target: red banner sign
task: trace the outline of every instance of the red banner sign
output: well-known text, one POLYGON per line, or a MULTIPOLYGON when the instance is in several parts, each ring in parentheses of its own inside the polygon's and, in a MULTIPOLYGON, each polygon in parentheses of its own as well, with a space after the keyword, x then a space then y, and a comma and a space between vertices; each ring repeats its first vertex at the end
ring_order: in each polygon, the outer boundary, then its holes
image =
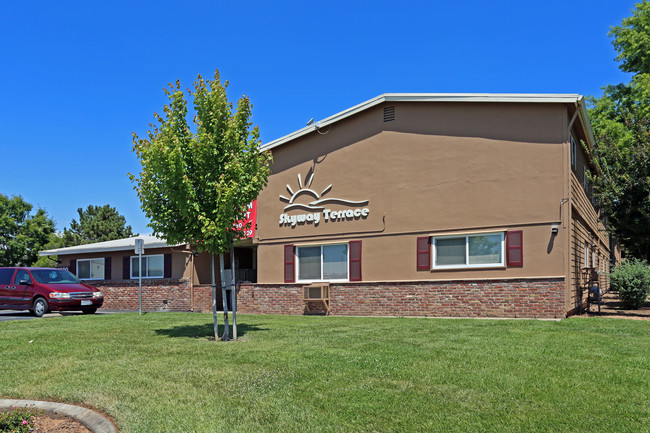
POLYGON ((252 202, 248 204, 248 207, 245 218, 236 222, 235 227, 243 232, 242 236, 240 236, 241 239, 252 238, 255 236, 255 231, 257 211, 257 200, 253 200, 252 202))

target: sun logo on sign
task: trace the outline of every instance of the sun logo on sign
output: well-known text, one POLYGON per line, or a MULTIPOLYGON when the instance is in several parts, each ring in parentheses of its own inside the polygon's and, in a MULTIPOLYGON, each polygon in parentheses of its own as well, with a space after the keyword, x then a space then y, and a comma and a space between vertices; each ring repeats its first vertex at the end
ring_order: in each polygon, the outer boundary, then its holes
POLYGON ((322 198, 332 190, 332 184, 328 185, 320 194, 311 188, 315 174, 311 173, 306 183, 304 185, 300 174, 297 175, 299 188, 294 192, 289 184, 286 185, 287 191, 291 194, 290 198, 279 194, 279 199, 288 203, 284 208, 284 211, 295 209, 316 210, 320 210, 324 209, 323 205, 333 203, 355 206, 359 206, 368 204, 369 200, 359 201, 353 201, 330 197, 331 198, 322 198), (316 199, 307 203, 297 203, 296 200, 302 196, 310 196, 316 199))

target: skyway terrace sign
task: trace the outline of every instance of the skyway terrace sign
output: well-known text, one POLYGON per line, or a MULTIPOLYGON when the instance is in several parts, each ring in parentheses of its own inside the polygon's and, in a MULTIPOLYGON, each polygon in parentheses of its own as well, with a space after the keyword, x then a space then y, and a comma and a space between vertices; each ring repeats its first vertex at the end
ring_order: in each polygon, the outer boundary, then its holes
POLYGON ((298 187, 295 192, 288 183, 286 186, 287 190, 291 195, 289 197, 282 195, 279 196, 280 200, 288 203, 284 208, 284 213, 280 214, 279 221, 279 225, 293 227, 297 225, 312 224, 316 226, 322 222, 352 221, 367 218, 370 212, 368 205, 369 200, 354 201, 332 197, 324 197, 332 190, 332 183, 319 193, 311 187, 313 182, 314 174, 312 174, 304 185, 300 174, 298 174, 298 187), (333 210, 325 206, 333 204, 339 204, 353 209, 333 210), (293 214, 289 214, 285 212, 299 209, 310 211, 309 213, 293 214))

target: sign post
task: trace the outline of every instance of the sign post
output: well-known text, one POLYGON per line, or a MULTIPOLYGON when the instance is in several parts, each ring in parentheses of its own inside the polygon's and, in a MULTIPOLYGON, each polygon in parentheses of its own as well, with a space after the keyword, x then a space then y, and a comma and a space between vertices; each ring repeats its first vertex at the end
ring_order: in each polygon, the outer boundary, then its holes
POLYGON ((135 240, 135 253, 138 254, 138 259, 139 257, 138 264, 139 268, 138 272, 139 288, 139 315, 142 316, 142 255, 144 250, 143 245, 143 239, 139 238, 135 240))

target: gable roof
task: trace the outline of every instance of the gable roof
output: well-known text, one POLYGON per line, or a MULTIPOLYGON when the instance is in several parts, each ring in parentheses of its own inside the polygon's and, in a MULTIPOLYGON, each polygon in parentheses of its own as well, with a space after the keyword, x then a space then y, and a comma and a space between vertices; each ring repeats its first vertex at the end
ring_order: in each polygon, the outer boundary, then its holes
POLYGON ((327 126, 366 110, 385 102, 476 102, 523 103, 553 103, 574 104, 578 109, 579 115, 587 133, 589 145, 593 145, 594 140, 583 96, 578 94, 512 94, 490 93, 385 93, 374 98, 349 108, 319 121, 315 122, 289 134, 265 144, 260 147, 261 150, 269 150, 315 131, 320 128, 327 126))
POLYGON ((39 252, 40 256, 62 255, 71 254, 96 253, 104 252, 133 250, 135 247, 135 239, 139 238, 143 239, 145 249, 169 247, 178 245, 171 245, 167 244, 166 240, 150 235, 142 235, 128 238, 95 243, 47 250, 39 252))

